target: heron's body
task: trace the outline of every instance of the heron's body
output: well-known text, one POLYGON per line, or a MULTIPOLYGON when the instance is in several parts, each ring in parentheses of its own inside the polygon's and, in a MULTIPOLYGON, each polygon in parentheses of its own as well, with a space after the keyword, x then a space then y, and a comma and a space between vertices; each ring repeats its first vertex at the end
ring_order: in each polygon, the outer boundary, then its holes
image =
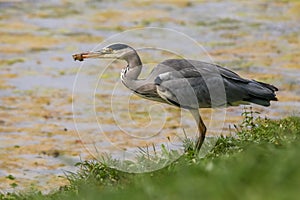
POLYGON ((138 95, 148 99, 186 108, 194 108, 189 105, 181 105, 174 96, 164 95, 160 91, 162 87, 171 91, 179 90, 184 93, 182 81, 188 83, 195 93, 198 101, 198 107, 201 108, 220 107, 225 106, 233 106, 241 104, 247 104, 247 102, 255 103, 264 106, 270 106, 270 100, 276 100, 274 92, 278 89, 271 85, 257 81, 244 79, 237 74, 227 69, 217 65, 200 61, 179 59, 169 59, 157 65, 145 80, 137 80, 139 87, 132 88, 126 84, 126 74, 121 77, 125 86, 134 91, 138 95), (216 91, 216 90, 223 86, 226 94, 219 94, 224 96, 226 101, 219 105, 212 105, 210 90, 216 91), (211 83, 209 88, 207 87, 207 83, 211 83), (218 85, 221 81, 224 85, 218 85))
POLYGON ((271 100, 277 100, 275 93, 278 89, 272 85, 252 80, 245 79, 230 70, 214 64, 194 60, 176 59, 171 59, 163 61, 155 67, 146 79, 138 79, 142 69, 142 62, 136 51, 132 48, 124 44, 113 44, 98 52, 91 52, 73 55, 75 60, 82 60, 85 58, 97 57, 102 58, 113 58, 125 60, 128 65, 121 71, 121 79, 124 85, 138 95, 144 98, 184 108, 190 110, 198 124, 199 136, 196 146, 199 151, 205 137, 206 128, 199 113, 198 108, 222 107, 248 103, 253 103, 265 106, 269 106, 271 100))

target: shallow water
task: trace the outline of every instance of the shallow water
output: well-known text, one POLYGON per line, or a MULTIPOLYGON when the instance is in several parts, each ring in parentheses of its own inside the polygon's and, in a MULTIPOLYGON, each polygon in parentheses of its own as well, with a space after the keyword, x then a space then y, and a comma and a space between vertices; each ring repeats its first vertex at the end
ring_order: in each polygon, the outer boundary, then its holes
MULTIPOLYGON (((0 48, 0 187, 0 191, 13 191, 31 187, 41 189, 46 192, 67 183, 66 179, 58 176, 63 174, 63 170, 75 170, 74 163, 82 159, 90 158, 94 150, 90 147, 90 153, 82 144, 98 147, 97 151, 110 152, 117 152, 121 149, 131 152, 134 147, 155 143, 159 144, 168 142, 167 137, 172 139, 171 144, 177 145, 179 141, 176 135, 182 135, 182 126, 193 137, 194 123, 191 117, 185 114, 181 124, 179 110, 135 97, 119 82, 119 74, 124 62, 91 60, 81 64, 72 60, 71 54, 93 49, 100 43, 104 41, 100 46, 115 40, 131 44, 134 48, 152 47, 138 50, 146 67, 142 74, 143 78, 159 62, 166 58, 179 56, 174 53, 196 59, 210 61, 206 53, 212 57, 212 61, 228 67, 245 77, 267 82, 275 85, 279 88, 278 97, 280 102, 274 102, 267 108, 253 105, 253 109, 270 118, 279 118, 291 115, 299 115, 300 101, 300 35, 299 14, 300 4, 296 1, 253 1, 249 2, 231 1, 202 1, 198 2, 170 1, 169 3, 146 1, 142 3, 138 1, 119 1, 105 2, 88 0, 80 2, 54 0, 52 1, 0 2, 0 48), (207 52, 197 48, 194 43, 184 43, 189 40, 185 36, 179 37, 175 32, 151 30, 144 32, 135 31, 120 35, 114 39, 108 38, 123 31, 144 27, 156 27, 172 29, 184 33, 202 45, 207 52), (14 181, 6 178, 10 174, 14 176, 14 181), (145 143, 144 137, 151 138, 145 143)), ((201 112, 208 126, 210 135, 228 134, 231 126, 240 122, 243 106, 212 111, 206 109, 201 112)))

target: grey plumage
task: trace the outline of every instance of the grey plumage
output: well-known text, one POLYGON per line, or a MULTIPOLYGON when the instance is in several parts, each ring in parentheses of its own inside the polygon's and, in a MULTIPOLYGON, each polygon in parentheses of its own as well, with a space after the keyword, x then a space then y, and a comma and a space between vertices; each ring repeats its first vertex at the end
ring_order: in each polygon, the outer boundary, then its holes
POLYGON ((82 60, 88 58, 111 58, 125 60, 128 64, 126 68, 121 71, 121 79, 124 85, 138 95, 144 98, 169 104, 190 110, 198 125, 199 135, 196 145, 197 150, 199 150, 204 140, 205 136, 206 128, 199 113, 198 108, 223 107, 249 103, 253 103, 264 106, 269 106, 271 101, 277 101, 275 92, 278 90, 275 86, 265 83, 253 80, 244 79, 234 72, 215 64, 195 60, 175 59, 166 60, 157 65, 152 71, 146 79, 138 79, 142 68, 142 63, 136 51, 131 47, 125 44, 113 44, 104 48, 100 51, 77 54, 73 55, 75 60, 82 60))
MULTIPOLYGON (((215 107, 237 105, 240 103, 244 103, 249 102, 258 104, 264 106, 269 106, 271 100, 277 101, 275 93, 278 89, 271 85, 253 80, 249 80, 242 78, 237 74, 227 69, 217 65, 199 61, 179 59, 170 59, 161 63, 153 70, 149 76, 149 78, 144 81, 148 85, 153 81, 157 87, 153 87, 147 86, 153 90, 144 90, 144 87, 137 90, 137 93, 152 96, 149 94, 155 94, 156 98, 161 98, 166 101, 167 97, 162 97, 155 91, 162 88, 170 93, 178 93, 177 90, 180 90, 181 93, 185 93, 184 87, 189 87, 193 88, 199 104, 199 108, 207 108, 212 106, 211 102, 210 93, 216 90, 220 87, 224 87, 226 100, 225 104, 215 105, 215 107), (222 85, 214 84, 216 85, 210 84, 210 91, 207 85, 213 81, 222 85), (154 76, 155 80, 151 80, 154 76)), ((181 106, 174 97, 169 99, 171 104, 175 104, 177 106, 181 106)), ((182 106, 188 108, 190 107, 187 105, 181 105, 182 106)))

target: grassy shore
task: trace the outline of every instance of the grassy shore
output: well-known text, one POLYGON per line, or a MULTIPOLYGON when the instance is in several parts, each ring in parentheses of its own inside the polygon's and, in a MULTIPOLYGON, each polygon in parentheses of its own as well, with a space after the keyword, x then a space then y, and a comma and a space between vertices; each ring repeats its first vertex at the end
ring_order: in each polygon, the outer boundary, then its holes
POLYGON ((141 174, 131 174, 114 170, 101 163, 93 161, 85 161, 78 164, 78 172, 66 174, 70 182, 68 186, 63 187, 59 190, 46 195, 38 191, 32 191, 16 194, 0 194, 0 199, 73 199, 187 199, 273 199, 297 199, 300 194, 300 161, 299 157, 300 143, 299 139, 300 133, 300 117, 290 117, 279 120, 262 119, 253 117, 252 110, 244 112, 244 120, 242 124, 236 127, 236 135, 219 138, 214 148, 203 158, 196 156, 192 147, 187 145, 186 152, 180 159, 163 169, 154 172, 141 174))

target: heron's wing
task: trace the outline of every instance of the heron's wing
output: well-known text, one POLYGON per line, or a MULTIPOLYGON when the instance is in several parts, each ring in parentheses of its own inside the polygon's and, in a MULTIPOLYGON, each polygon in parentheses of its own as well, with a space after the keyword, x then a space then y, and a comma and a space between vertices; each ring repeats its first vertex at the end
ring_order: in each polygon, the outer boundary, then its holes
POLYGON ((278 88, 270 84, 265 83, 254 80, 251 80, 245 79, 241 77, 237 74, 226 68, 222 67, 218 65, 215 66, 217 66, 219 71, 220 71, 221 76, 222 76, 227 79, 238 82, 247 83, 256 83, 262 86, 267 88, 268 89, 274 91, 272 92, 278 91, 278 88))
POLYGON ((166 60, 158 66, 161 72, 155 79, 155 84, 157 87, 157 93, 165 100, 175 105, 190 108, 196 108, 196 103, 200 107, 215 107, 235 104, 240 101, 248 101, 266 106, 270 105, 269 100, 277 100, 274 93, 278 89, 271 85, 252 80, 245 79, 230 70, 214 64, 191 60, 166 60))
POLYGON ((184 68, 177 71, 175 70, 159 74, 154 81, 157 88, 157 93, 164 99, 170 103, 177 106, 186 108, 191 109, 195 109, 201 107, 211 107, 211 96, 208 85, 214 88, 218 87, 217 84, 221 80, 220 76, 216 73, 205 72, 201 72, 194 68, 184 68))
POLYGON ((159 68, 168 69, 168 71, 181 71, 187 75, 190 76, 197 76, 200 74, 205 77, 205 76, 216 75, 220 75, 225 78, 240 82, 248 83, 249 81, 248 79, 244 79, 234 72, 228 69, 215 64, 195 60, 175 59, 169 59, 159 64, 157 68, 160 70, 159 68))

